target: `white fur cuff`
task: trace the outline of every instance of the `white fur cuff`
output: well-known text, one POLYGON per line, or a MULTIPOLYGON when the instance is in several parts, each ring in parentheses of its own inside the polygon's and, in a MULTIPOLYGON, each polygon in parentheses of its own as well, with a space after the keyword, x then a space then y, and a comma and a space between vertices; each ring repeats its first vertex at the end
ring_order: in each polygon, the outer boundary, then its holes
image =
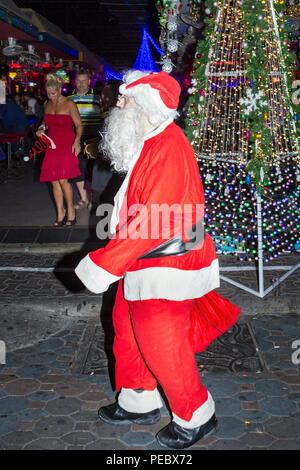
POLYGON ((159 393, 156 387, 153 391, 147 391, 145 390, 140 393, 138 393, 131 389, 121 388, 121 391, 118 397, 118 404, 125 410, 129 412, 138 413, 146 413, 158 408, 162 408, 163 404, 159 393))
POLYGON ((204 424, 212 417, 215 412, 215 404, 213 399, 210 393, 208 391, 208 398, 204 404, 200 406, 197 410, 195 410, 192 417, 190 421, 183 420, 173 413, 173 419, 175 423, 184 428, 189 429, 195 428, 204 424))
POLYGON ((86 287, 92 292, 98 294, 106 291, 112 283, 120 279, 121 278, 110 273, 102 268, 98 266, 90 259, 89 255, 86 255, 80 262, 75 269, 75 273, 86 287))

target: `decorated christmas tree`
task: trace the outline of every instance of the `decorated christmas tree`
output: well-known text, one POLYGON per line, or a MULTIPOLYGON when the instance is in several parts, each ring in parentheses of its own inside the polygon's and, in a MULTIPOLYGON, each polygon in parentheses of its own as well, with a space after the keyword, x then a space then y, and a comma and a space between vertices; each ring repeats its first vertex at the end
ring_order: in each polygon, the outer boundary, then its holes
POLYGON ((299 170, 299 145, 297 133, 299 101, 291 98, 295 95, 295 68, 296 56, 290 51, 291 31, 287 18, 289 5, 296 3, 279 0, 206 0, 205 5, 205 39, 198 42, 191 78, 191 84, 185 131, 196 152, 205 191, 207 210, 207 229, 214 239, 219 252, 235 254, 241 260, 270 262, 283 253, 299 249, 299 193, 297 189, 299 170))

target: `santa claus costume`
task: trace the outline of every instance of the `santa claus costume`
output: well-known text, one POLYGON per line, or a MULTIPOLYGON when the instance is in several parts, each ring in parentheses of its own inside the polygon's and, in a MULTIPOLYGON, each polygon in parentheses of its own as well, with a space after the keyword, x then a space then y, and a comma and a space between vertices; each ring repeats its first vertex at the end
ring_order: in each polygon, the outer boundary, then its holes
POLYGON ((105 247, 91 253, 81 260, 75 272, 88 289, 95 293, 104 293, 113 282, 119 282, 113 313, 113 323, 115 331, 114 352, 116 363, 116 388, 119 393, 117 402, 99 410, 100 419, 112 423, 133 422, 151 424, 159 420, 162 401, 157 388, 158 382, 162 388, 172 411, 172 421, 156 435, 159 443, 170 448, 186 448, 215 429, 217 423, 213 398, 201 382, 196 365, 194 354, 204 350, 215 338, 223 333, 237 320, 240 310, 213 290, 220 286, 218 262, 212 238, 204 230, 204 195, 197 163, 191 146, 181 129, 173 122, 180 93, 179 83, 165 72, 125 76, 125 83, 119 88, 124 97, 133 97, 153 126, 153 131, 143 136, 140 146, 130 163, 125 180, 116 196, 111 222, 111 229, 116 234, 105 247), (149 103, 151 110, 155 109, 160 118, 156 120, 149 111, 149 103))

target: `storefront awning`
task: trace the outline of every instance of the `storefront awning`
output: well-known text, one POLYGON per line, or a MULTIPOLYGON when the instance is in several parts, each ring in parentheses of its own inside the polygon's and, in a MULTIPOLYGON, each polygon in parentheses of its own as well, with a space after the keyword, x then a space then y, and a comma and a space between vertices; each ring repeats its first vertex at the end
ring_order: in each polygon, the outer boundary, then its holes
POLYGON ((42 17, 37 20, 37 14, 32 10, 26 11, 17 7, 12 0, 4 1, 0 1, 0 40, 7 41, 8 37, 14 37, 26 50, 26 45, 30 43, 34 45, 36 52, 44 58, 44 55, 47 51, 53 57, 61 58, 65 60, 78 60, 79 56, 79 51, 74 48, 69 42, 63 31, 42 17), (59 34, 56 33, 59 29, 59 34))

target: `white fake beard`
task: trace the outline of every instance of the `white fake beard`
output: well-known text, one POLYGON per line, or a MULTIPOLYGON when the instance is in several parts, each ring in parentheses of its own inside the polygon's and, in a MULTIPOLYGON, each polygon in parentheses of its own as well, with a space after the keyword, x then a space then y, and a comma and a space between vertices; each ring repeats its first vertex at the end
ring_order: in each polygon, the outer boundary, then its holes
POLYGON ((120 173, 127 172, 133 159, 141 149, 143 144, 143 128, 141 123, 142 111, 140 107, 133 102, 130 107, 122 109, 117 107, 113 108, 105 120, 103 132, 101 133, 102 137, 102 141, 100 145, 103 154, 109 158, 115 170, 120 173))

